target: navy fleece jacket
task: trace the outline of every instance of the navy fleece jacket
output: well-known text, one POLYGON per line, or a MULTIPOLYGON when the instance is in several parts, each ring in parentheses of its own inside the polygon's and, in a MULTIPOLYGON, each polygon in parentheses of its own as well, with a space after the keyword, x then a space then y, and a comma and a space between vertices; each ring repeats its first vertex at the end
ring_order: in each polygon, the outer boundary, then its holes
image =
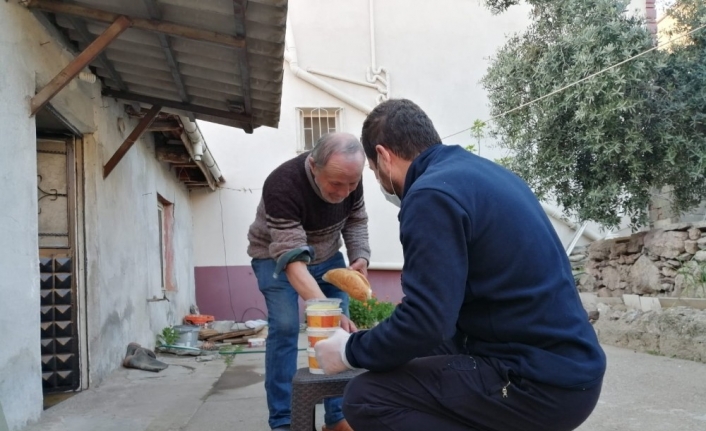
POLYGON ((413 161, 407 174, 399 219, 404 258, 402 285, 405 296, 390 318, 370 330, 352 334, 346 347, 346 356, 352 366, 375 371, 392 370, 417 357, 425 356, 438 345, 459 335, 467 339, 465 345, 471 355, 498 358, 506 367, 505 372, 541 383, 564 388, 586 388, 600 382, 605 370, 606 360, 578 296, 567 257, 551 223, 533 193, 519 177, 495 163, 479 157, 457 146, 436 145, 425 151, 413 161))

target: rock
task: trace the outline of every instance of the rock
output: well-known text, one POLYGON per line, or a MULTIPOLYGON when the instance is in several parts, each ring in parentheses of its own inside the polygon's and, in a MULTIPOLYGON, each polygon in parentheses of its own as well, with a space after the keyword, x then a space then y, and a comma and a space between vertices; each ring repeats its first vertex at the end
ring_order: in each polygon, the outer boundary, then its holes
POLYGON ((632 254, 623 256, 620 258, 624 258, 624 263, 628 265, 631 265, 642 255, 638 253, 636 254, 632 254))
POLYGON ((588 318, 590 323, 593 324, 598 320, 600 316, 600 312, 597 310, 593 310, 588 312, 588 318))
POLYGON ((690 254, 696 254, 699 250, 699 248, 697 242, 692 240, 685 240, 684 243, 685 251, 690 254))
POLYGON ((586 272, 594 277, 594 279, 600 277, 601 272, 598 265, 598 262, 592 260, 586 263, 585 270, 586 272))
POLYGON ((611 290, 615 290, 619 287, 620 279, 620 274, 618 270, 612 267, 606 267, 603 271, 602 276, 603 282, 606 287, 611 290))
POLYGON ((660 290, 667 292, 669 292, 673 290, 675 285, 667 283, 662 283, 664 284, 661 284, 662 289, 660 290))
POLYGON ((661 270, 661 272, 664 276, 672 278, 677 276, 677 271, 671 268, 664 266, 661 270))
POLYGON ((610 253, 612 247, 615 242, 614 240, 603 240, 599 241, 594 241, 589 247, 589 260, 601 261, 605 260, 609 257, 610 253))
POLYGON ((693 260, 699 262, 706 262, 706 250, 700 250, 693 256, 693 260))
POLYGON ((580 276, 578 284, 579 284, 579 288, 583 291, 590 292, 594 291, 596 283, 596 280, 594 276, 588 273, 584 273, 584 274, 580 276))
POLYGON ((677 259, 678 260, 682 262, 689 261, 692 257, 693 255, 689 253, 685 253, 683 254, 678 256, 677 259))
POLYGON ((644 242, 644 247, 650 252, 655 255, 671 259, 676 257, 685 252, 684 246, 684 242, 688 237, 688 233, 680 231, 669 231, 655 230, 647 233, 644 242))
POLYGON ((676 268, 681 266, 681 262, 677 260, 669 260, 665 263, 667 264, 673 268, 676 268))
POLYGON ((697 244, 698 248, 702 250, 706 250, 706 237, 705 237, 698 240, 697 239, 697 244))
POLYGON ((696 228, 692 228, 687 231, 688 235, 688 238, 691 240, 697 240, 701 237, 701 233, 700 229, 696 228))
POLYGON ((644 245, 644 239, 647 233, 648 232, 641 232, 635 234, 631 236, 627 244, 627 248, 626 252, 629 254, 641 253, 644 245))
POLYGON ((599 289, 597 292, 597 296, 600 297, 610 297, 612 296, 610 290, 604 287, 604 288, 599 289))
POLYGON ((650 294, 661 289, 660 276, 660 270, 651 262, 649 258, 642 256, 634 264, 630 271, 628 283, 632 286, 633 292, 637 294, 650 294))
POLYGON ((611 248, 609 256, 609 259, 615 259, 622 255, 627 254, 627 249, 628 243, 626 242, 615 242, 611 248))

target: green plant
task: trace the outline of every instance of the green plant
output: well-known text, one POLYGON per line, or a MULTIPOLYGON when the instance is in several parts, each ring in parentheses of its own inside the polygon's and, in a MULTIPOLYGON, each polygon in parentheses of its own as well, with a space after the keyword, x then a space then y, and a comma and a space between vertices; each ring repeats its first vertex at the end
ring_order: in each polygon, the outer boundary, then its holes
POLYGON ((679 297, 688 296, 698 298, 700 289, 702 297, 706 299, 706 262, 689 261, 677 271, 678 276, 681 275, 684 281, 681 289, 679 292, 679 297))
POLYGON ((471 137, 475 139, 477 143, 478 147, 478 155, 482 154, 481 153, 481 141, 486 135, 485 128, 487 124, 483 120, 476 119, 473 124, 470 131, 471 137))
POLYGON ((363 302, 351 298, 349 305, 350 318, 356 325, 360 329, 369 329, 390 316, 395 309, 396 305, 390 302, 384 301, 379 301, 376 297, 363 302))
POLYGON ((174 326, 164 327, 161 333, 157 335, 157 344, 161 346, 174 345, 179 338, 179 334, 176 329, 172 328, 174 326))
POLYGON ((242 345, 232 345, 230 346, 224 346, 219 349, 219 354, 223 356, 226 366, 229 367, 233 362, 236 354, 244 349, 242 345))

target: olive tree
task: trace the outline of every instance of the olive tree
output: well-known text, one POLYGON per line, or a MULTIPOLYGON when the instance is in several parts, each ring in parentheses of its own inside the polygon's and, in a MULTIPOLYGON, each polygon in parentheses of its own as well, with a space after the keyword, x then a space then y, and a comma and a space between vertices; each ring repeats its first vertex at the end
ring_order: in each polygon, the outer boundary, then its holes
MULTIPOLYGON (((668 187, 672 190, 672 206, 677 213, 691 209, 706 195, 706 30, 692 34, 685 43, 675 44, 668 50, 655 50, 618 66, 614 66, 655 46, 655 39, 639 18, 625 12, 628 2, 616 0, 530 0, 532 22, 525 32, 512 36, 494 57, 482 83, 487 91, 493 120, 489 127, 501 146, 513 156, 504 162, 527 181, 540 198, 551 198, 582 220, 593 220, 609 226, 618 225, 621 216, 629 216, 634 226, 646 223, 652 190, 668 187), (536 99, 541 99, 522 108, 517 108, 536 99)), ((706 23, 706 6, 702 0, 680 0, 672 10, 678 23, 676 31, 695 28, 706 23)), ((518 2, 514 0, 485 0, 494 12, 499 12, 518 2)))

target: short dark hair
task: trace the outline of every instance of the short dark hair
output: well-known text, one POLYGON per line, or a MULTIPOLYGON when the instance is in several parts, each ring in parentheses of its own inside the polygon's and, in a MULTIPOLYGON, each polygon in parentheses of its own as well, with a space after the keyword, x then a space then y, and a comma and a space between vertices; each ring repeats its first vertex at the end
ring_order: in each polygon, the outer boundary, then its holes
POLYGON ((361 140, 366 156, 372 160, 376 160, 376 145, 383 145, 396 155, 405 160, 412 160, 419 154, 431 146, 441 143, 441 139, 435 129, 431 120, 419 106, 407 99, 392 99, 379 104, 367 117, 363 124, 361 140))

